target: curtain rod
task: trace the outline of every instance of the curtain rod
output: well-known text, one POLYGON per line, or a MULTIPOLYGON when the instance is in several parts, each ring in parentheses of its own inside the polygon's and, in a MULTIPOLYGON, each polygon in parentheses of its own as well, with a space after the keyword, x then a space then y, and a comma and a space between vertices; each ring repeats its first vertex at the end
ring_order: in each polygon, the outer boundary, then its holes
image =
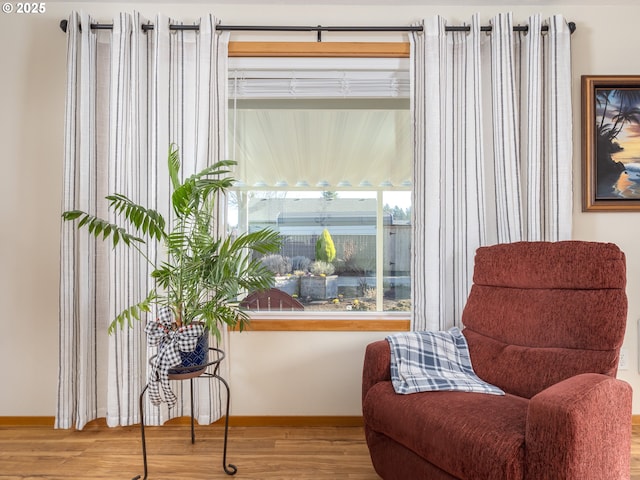
MULTIPOLYGON (((321 42, 321 32, 419 32, 423 31, 423 26, 308 26, 260 26, 238 25, 229 25, 217 24, 215 30, 224 31, 273 31, 292 32, 296 31, 301 32, 317 32, 318 42, 321 42)), ((185 25, 173 24, 169 26, 170 30, 181 31, 195 31, 199 30, 199 25, 185 25)), ((444 31, 451 32, 465 32, 470 31, 471 26, 446 26, 444 31)), ((113 24, 104 24, 96 23, 91 25, 91 29, 102 30, 109 30, 113 28, 113 24)), ((514 26, 512 30, 520 32, 528 32, 528 26, 514 26)), ((154 30, 154 24, 142 24, 142 31, 154 30)), ((68 20, 65 19, 60 22, 60 27, 65 33, 67 30, 68 20)), ((568 26, 572 34, 576 29, 576 24, 569 21, 568 26)), ((480 30, 484 32, 488 32, 492 31, 492 26, 481 26, 480 30)), ((543 24, 540 31, 548 31, 549 27, 543 24)))

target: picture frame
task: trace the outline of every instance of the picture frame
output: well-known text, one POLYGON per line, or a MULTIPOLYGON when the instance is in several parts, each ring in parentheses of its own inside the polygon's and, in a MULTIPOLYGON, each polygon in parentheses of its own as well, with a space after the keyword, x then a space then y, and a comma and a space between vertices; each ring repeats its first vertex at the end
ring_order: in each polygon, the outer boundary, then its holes
POLYGON ((640 211, 640 75, 613 75, 605 76, 583 75, 581 79, 582 109, 583 183, 583 211, 640 211))

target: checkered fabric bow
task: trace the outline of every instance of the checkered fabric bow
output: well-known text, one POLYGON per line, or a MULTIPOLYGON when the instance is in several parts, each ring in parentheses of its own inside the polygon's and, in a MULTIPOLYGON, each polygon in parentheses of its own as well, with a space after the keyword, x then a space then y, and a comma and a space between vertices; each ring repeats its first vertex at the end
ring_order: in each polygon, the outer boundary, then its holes
POLYGON ((178 399, 171 389, 168 376, 170 369, 181 364, 180 351, 191 352, 196 348, 199 338, 204 334, 204 326, 197 324, 184 325, 176 330, 172 329, 174 318, 172 310, 168 307, 160 307, 157 319, 148 321, 145 328, 149 345, 158 347, 158 353, 151 363, 151 368, 148 379, 150 401, 155 405, 162 404, 162 397, 160 391, 160 386, 164 394, 164 398, 169 407, 173 407, 178 399))

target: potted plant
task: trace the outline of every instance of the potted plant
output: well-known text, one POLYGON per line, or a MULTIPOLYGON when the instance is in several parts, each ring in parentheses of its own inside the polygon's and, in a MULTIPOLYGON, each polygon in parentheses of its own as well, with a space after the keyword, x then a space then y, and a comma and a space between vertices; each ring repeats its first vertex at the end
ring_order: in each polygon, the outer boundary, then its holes
POLYGON ((112 240, 114 248, 120 243, 138 251, 152 266, 152 275, 159 289, 151 289, 145 298, 123 310, 113 321, 108 329, 111 334, 117 326, 131 325, 133 320, 138 320, 155 305, 165 321, 171 323, 170 331, 175 331, 199 324, 219 338, 223 324, 243 330, 249 319, 247 312, 240 309, 237 297, 239 293, 268 289, 273 281, 273 275, 256 257, 278 251, 280 247, 279 233, 267 229, 241 234, 236 238, 216 236, 213 232, 213 206, 218 196, 232 186, 234 179, 228 176, 233 161, 218 162, 183 180, 179 180, 180 162, 177 146, 171 144, 168 157, 168 168, 172 186, 171 204, 173 217, 169 223, 159 212, 139 205, 124 195, 116 193, 106 197, 110 209, 115 214, 116 224, 83 211, 75 210, 63 212, 62 218, 67 221, 78 220, 77 227, 86 229, 97 238, 112 240), (147 242, 157 242, 166 255, 155 263, 139 246, 147 242))
POLYGON ((274 275, 274 280, 273 287, 295 297, 299 296, 299 277, 292 272, 292 259, 289 258, 280 254, 272 254, 261 257, 261 261, 274 275))

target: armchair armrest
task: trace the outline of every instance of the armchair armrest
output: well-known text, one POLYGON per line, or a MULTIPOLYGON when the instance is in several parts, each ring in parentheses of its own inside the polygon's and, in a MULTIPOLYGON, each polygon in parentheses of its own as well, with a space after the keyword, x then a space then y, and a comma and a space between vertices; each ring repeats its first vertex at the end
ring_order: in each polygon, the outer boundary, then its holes
POLYGON ((387 381, 391 381, 390 366, 390 350, 389 343, 385 340, 380 340, 367 345, 363 365, 362 390, 362 399, 363 401, 369 389, 378 382, 387 381))
POLYGON ((555 478, 588 480, 611 479, 630 479, 631 408, 632 389, 627 383, 608 376, 597 374, 580 374, 552 386, 531 398, 528 409, 525 434, 526 456, 526 478, 533 479, 555 478))

